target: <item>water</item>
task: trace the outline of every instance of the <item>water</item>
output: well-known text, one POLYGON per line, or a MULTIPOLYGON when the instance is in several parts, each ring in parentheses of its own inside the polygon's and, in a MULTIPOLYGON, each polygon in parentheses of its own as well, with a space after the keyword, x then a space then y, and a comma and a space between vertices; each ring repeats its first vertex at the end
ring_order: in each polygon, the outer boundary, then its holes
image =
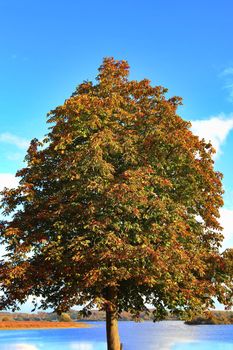
MULTIPOLYGON (((233 325, 207 326, 188 326, 179 321, 166 321, 158 323, 146 322, 141 323, 127 322, 119 322, 121 338, 124 345, 124 350, 219 350, 233 350, 233 325)), ((18 331, 12 330, 4 331, 0 331, 0 349, 3 350, 106 350, 105 335, 105 326, 104 322, 92 322, 93 327, 84 329, 55 329, 33 330, 22 330, 18 331)))

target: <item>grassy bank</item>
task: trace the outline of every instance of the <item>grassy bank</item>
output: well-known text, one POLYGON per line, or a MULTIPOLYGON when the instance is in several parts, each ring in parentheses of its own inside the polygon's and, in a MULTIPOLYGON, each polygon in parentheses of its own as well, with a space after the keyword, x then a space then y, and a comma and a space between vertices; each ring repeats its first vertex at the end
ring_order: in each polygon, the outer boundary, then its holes
POLYGON ((59 322, 39 321, 2 321, 4 322, 0 322, 0 330, 7 330, 12 329, 16 330, 23 329, 39 329, 58 328, 86 328, 90 327, 89 325, 85 323, 69 322, 59 322))

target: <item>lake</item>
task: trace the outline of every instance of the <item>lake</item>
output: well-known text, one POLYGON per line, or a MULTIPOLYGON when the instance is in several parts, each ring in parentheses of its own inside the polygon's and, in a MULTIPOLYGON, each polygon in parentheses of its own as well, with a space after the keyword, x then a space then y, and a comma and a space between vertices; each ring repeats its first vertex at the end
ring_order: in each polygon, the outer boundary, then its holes
MULTIPOLYGON (((147 322, 140 323, 128 322, 119 322, 121 338, 124 345, 124 350, 215 350, 233 350, 233 325, 199 326, 188 326, 179 321, 164 321, 159 323, 147 322)), ((3 350, 106 350, 105 335, 105 326, 104 322, 91 322, 93 328, 79 329, 55 329, 33 330, 0 330, 0 349, 3 350)))

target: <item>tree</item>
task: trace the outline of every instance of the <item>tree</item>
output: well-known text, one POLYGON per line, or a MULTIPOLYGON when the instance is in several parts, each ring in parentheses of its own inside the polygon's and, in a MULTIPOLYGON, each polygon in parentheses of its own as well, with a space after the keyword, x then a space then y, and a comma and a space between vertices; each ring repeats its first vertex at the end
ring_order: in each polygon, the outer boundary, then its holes
POLYGON ((225 276, 225 284, 227 287, 224 294, 224 301, 226 305, 229 305, 228 309, 229 308, 232 306, 233 294, 233 248, 227 248, 223 253, 224 264, 225 276))
POLYGON ((72 322, 72 320, 69 314, 67 313, 61 313, 59 316, 59 321, 62 322, 72 322))
POLYGON ((201 140, 190 131, 191 124, 177 115, 177 108, 182 100, 178 97, 166 98, 166 89, 160 86, 152 87, 149 80, 133 81, 128 80, 129 68, 127 61, 116 61, 112 58, 105 58, 100 68, 96 85, 88 81, 79 85, 73 95, 61 105, 49 113, 50 130, 43 142, 33 139, 26 155, 26 166, 16 174, 21 179, 18 188, 4 190, 2 204, 6 216, 11 213, 11 218, 2 224, 2 241, 7 247, 7 259, 1 263, 1 288, 4 293, 0 307, 16 308, 16 301, 23 302, 31 295, 41 296, 41 308, 52 307, 59 313, 64 312, 74 305, 83 305, 86 313, 95 305, 106 311, 107 336, 108 350, 120 350, 120 342, 117 326, 118 314, 123 310, 132 312, 136 316, 149 304, 154 306, 154 320, 163 319, 168 312, 183 314, 187 316, 213 306, 213 297, 217 296, 223 302, 225 292, 223 258, 219 252, 222 236, 218 221, 219 209, 223 203, 222 196, 221 174, 214 170, 212 156, 214 152, 212 145, 201 140))

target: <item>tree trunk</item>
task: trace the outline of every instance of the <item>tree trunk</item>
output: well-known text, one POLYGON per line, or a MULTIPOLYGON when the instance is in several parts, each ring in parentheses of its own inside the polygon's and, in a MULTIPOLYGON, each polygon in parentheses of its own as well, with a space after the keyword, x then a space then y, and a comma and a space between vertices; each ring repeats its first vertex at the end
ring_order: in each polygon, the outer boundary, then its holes
POLYGON ((107 292, 107 296, 108 304, 106 307, 106 323, 107 343, 107 349, 110 350, 121 350, 122 348, 122 344, 121 346, 118 328, 118 320, 116 304, 116 297, 117 299, 116 291, 114 287, 109 287, 107 292))

